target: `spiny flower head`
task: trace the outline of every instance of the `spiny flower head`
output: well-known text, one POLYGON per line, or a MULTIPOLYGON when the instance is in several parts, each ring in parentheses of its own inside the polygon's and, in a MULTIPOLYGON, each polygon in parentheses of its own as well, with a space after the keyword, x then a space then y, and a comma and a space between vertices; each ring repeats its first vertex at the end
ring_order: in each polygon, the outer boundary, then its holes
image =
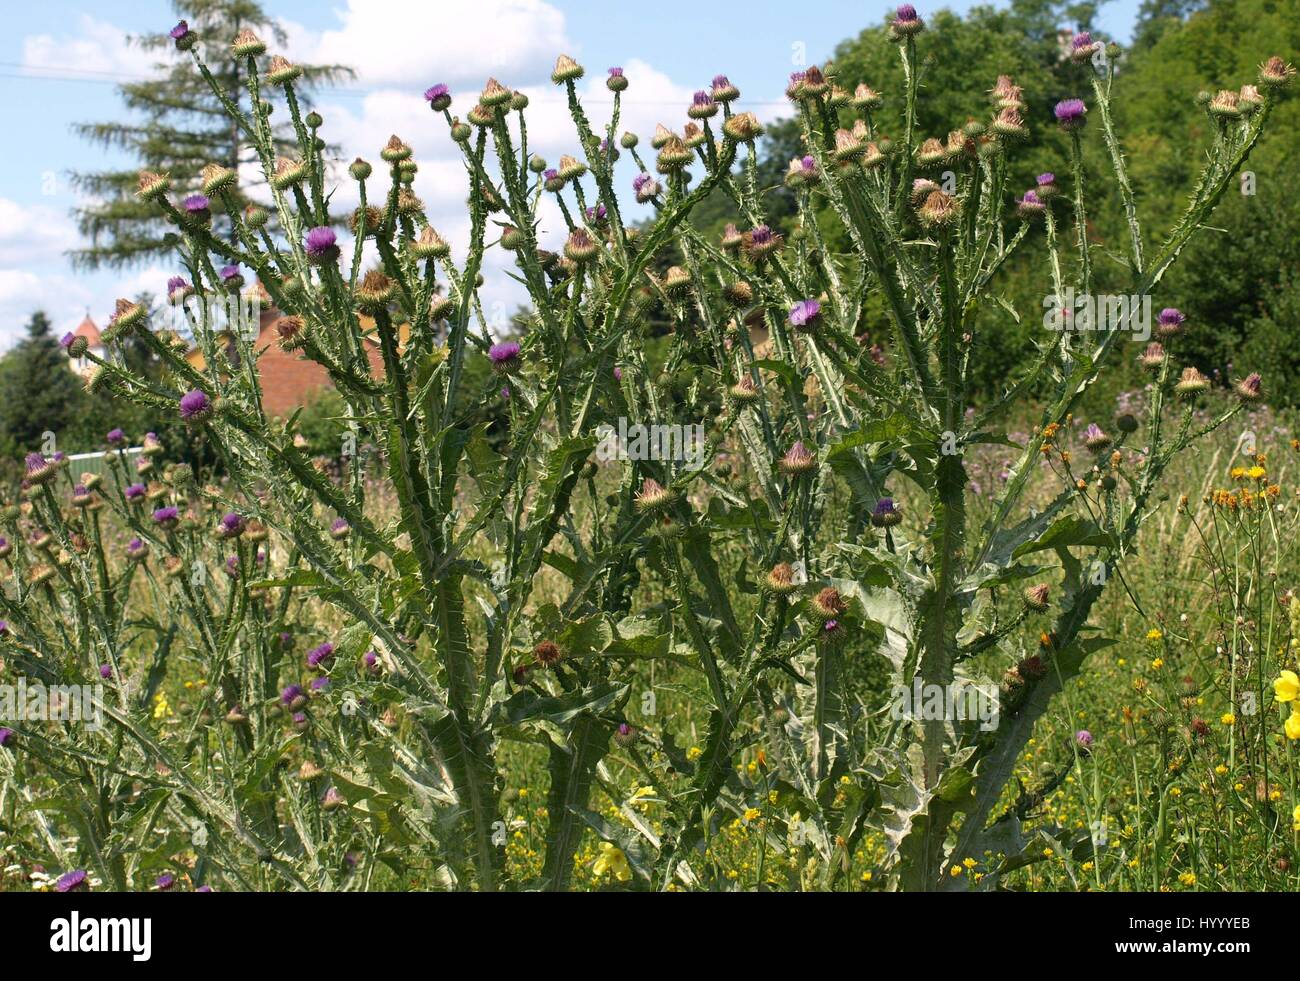
POLYGON ((451 98, 448 86, 442 83, 438 83, 425 90, 424 99, 430 104, 432 111, 443 112, 451 105, 451 98))
POLYGON ((1084 437, 1085 445, 1096 454, 1102 452, 1110 447, 1113 441, 1096 423, 1090 423, 1085 431, 1084 437))
POLYGON ((816 618, 824 622, 837 619, 843 615, 848 609, 847 603, 840 592, 835 587, 825 587, 813 596, 809 604, 809 612, 816 618))
POLYGON ((307 666, 314 669, 318 668, 333 657, 334 653, 334 645, 329 642, 325 642, 308 652, 306 659, 307 666))
POLYGON ((895 14, 889 25, 889 35, 895 40, 901 41, 914 37, 923 31, 925 26, 913 5, 904 3, 896 8, 895 14))
POLYGON ((503 342, 492 345, 489 349, 488 356, 491 363, 492 370, 499 374, 510 374, 519 368, 521 346, 515 342, 503 342))
POLYGON ((151 516, 154 523, 164 528, 174 528, 179 521, 179 509, 174 506, 165 506, 154 511, 151 516))
POLYGON ((1259 373, 1251 373, 1236 385, 1236 391, 1239 398, 1246 402, 1256 402, 1263 398, 1262 379, 1259 373))
POLYGON ((778 596, 787 596, 795 592, 798 588, 793 579, 794 571, 792 566, 788 563, 779 563, 771 569, 767 575, 765 583, 768 590, 778 596))
POLYGON ((218 527, 219 536, 226 539, 239 537, 243 534, 246 527, 245 518, 236 512, 228 512, 220 520, 218 527))
POLYGON ((1156 331, 1157 336, 1167 338, 1175 336, 1182 332, 1186 317, 1180 310, 1171 307, 1162 309, 1157 316, 1156 331))
POLYGON ((821 303, 815 299, 804 299, 795 303, 788 314, 789 323, 797 329, 806 330, 812 330, 818 321, 821 313, 821 303))
POLYGON ((664 487, 652 478, 645 478, 641 489, 635 496, 635 506, 638 511, 645 514, 661 511, 670 505, 676 497, 675 491, 664 487))
POLYGON ((1027 587, 1023 594, 1024 600, 1029 608, 1037 612, 1044 612, 1048 607, 1050 590, 1047 584, 1043 583, 1027 587))
POLYGON ((816 460, 814 455, 801 440, 795 442, 777 464, 781 471, 791 477, 797 477, 805 475, 816 469, 816 460))
POLYGON ((889 497, 884 497, 877 501, 870 517, 871 523, 877 527, 893 527, 901 522, 902 516, 893 499, 889 497))
POLYGON ((1070 133, 1083 127, 1086 121, 1087 108, 1083 100, 1076 98, 1070 98, 1057 103, 1054 109, 1054 115, 1062 129, 1070 133))
POLYGON ((214 408, 212 401, 206 393, 198 389, 193 389, 179 399, 179 413, 182 420, 192 423, 202 423, 213 416, 214 408))
POLYGON ((544 668, 554 667, 564 657, 563 652, 557 643, 550 640, 543 640, 536 645, 533 652, 537 663, 544 668))
POLYGON ((324 263, 337 258, 339 253, 336 234, 333 229, 327 226, 318 226, 310 229, 305 236, 305 250, 309 259, 315 263, 324 263))

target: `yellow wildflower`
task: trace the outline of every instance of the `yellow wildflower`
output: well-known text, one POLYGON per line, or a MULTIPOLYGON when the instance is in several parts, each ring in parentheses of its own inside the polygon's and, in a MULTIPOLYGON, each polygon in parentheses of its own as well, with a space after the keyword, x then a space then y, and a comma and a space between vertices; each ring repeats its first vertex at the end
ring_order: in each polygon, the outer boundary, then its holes
POLYGON ((1289 670, 1283 670, 1273 684, 1275 695, 1275 701, 1281 703, 1287 703, 1295 701, 1300 695, 1300 676, 1289 670))
POLYGON ((1284 725, 1284 729, 1288 739, 1295 740, 1300 739, 1300 709, 1294 708, 1291 715, 1287 719, 1284 725))
POLYGON ((592 868, 593 874, 598 878, 610 873, 619 881, 625 882, 631 879, 631 871, 624 852, 609 842, 601 842, 599 845, 600 853, 594 862, 592 868))

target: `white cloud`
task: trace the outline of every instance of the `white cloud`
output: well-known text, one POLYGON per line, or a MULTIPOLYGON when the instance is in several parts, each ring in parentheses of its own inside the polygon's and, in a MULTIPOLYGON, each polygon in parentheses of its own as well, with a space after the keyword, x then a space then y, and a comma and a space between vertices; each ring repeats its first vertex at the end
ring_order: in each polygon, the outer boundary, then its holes
POLYGON ((125 30, 83 13, 78 19, 76 34, 56 37, 50 34, 31 35, 24 39, 22 63, 25 71, 33 75, 50 71, 137 77, 146 76, 156 59, 154 55, 131 44, 125 30))
POLYGON ((29 270, 0 268, 0 351, 6 350, 24 336, 26 323, 34 311, 43 310, 50 317, 55 335, 59 336, 76 325, 84 315, 93 298, 93 293, 83 281, 64 274, 42 275, 29 270))
POLYGON ((303 35, 290 47, 305 60, 349 65, 357 70, 361 84, 421 90, 436 82, 452 84, 484 80, 489 74, 509 72, 512 77, 501 81, 515 86, 548 76, 557 54, 569 48, 563 12, 542 0, 348 0, 346 9, 338 12, 342 26, 313 36, 303 35))
POLYGON ((9 198, 0 198, 0 268, 21 265, 29 266, 59 259, 64 251, 76 246, 79 241, 78 233, 70 217, 65 210, 39 205, 23 205, 9 198))

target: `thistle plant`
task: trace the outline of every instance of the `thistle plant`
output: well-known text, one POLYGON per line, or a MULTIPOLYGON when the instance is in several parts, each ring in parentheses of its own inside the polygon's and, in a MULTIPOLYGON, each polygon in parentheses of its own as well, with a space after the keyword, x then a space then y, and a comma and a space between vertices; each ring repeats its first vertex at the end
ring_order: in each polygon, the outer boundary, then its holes
MULTIPOLYGON (((354 451, 338 478, 321 472, 295 441, 295 423, 264 412, 252 340, 223 332, 202 303, 193 334, 200 362, 123 300, 109 334, 141 336, 169 370, 156 385, 103 358, 90 383, 179 413, 222 459, 224 484, 164 484, 150 514, 124 489, 101 498, 146 554, 106 555, 94 507, 77 525, 43 473, 29 473, 28 516, 65 548, 84 533, 92 548, 33 587, 31 546, 20 544, 5 609, 32 663, 61 664, 50 638, 74 624, 77 678, 107 662, 116 679, 133 633, 146 629, 184 646, 213 686, 207 710, 163 738, 140 715, 169 668, 160 654, 131 701, 108 707, 104 746, 18 736, 48 766, 105 766, 117 775, 99 796, 153 826, 196 820, 214 832, 199 861, 221 883, 294 888, 364 887, 380 859, 448 888, 568 888, 584 834, 602 841, 597 873, 646 888, 719 885, 706 848, 721 827, 759 798, 785 813, 789 835, 767 834, 763 848, 806 861, 805 887, 836 888, 869 830, 888 841, 883 866, 896 888, 942 889, 952 860, 991 856, 985 888, 1042 850, 1020 823, 1046 788, 1007 789, 1012 766, 1054 696, 1107 641, 1089 622, 1102 591, 1119 588, 1169 461, 1264 393, 1257 375, 1220 394, 1179 359, 1179 336, 1191 330, 1160 282, 1246 161, 1292 71, 1277 58, 1262 67, 1258 84, 1207 101, 1213 136, 1199 183, 1174 228, 1145 230, 1112 114, 1115 51, 1096 72, 1090 39, 1079 53, 1079 94, 1036 121, 1012 78, 995 80, 990 115, 935 138, 916 132, 925 22, 905 4, 888 26, 902 61, 901 91, 842 90, 829 63, 793 75, 787 92, 805 144, 786 175, 800 214, 785 231, 769 222, 757 176, 761 125, 724 75, 694 97, 680 132, 661 125, 647 150, 620 126, 620 97, 636 80, 611 68, 609 118, 595 122, 577 93, 584 67, 561 55, 551 76, 573 119, 572 151, 552 166, 529 151, 526 96, 491 78, 475 100, 436 84, 425 93, 434 125, 461 149, 468 182, 469 240, 453 245, 430 225, 412 186, 419 165, 401 137, 337 174, 323 154, 323 119, 300 111, 293 74, 252 36, 238 38, 250 113, 188 52, 260 159, 278 229, 238 208, 230 173, 199 200, 174 201, 165 174, 141 174, 140 192, 177 226, 182 291, 205 299, 256 281, 281 314, 274 343, 322 366, 345 401, 348 430, 373 443, 377 483, 354 451), (975 405, 972 380, 983 351, 975 313, 999 303, 998 276, 1014 255, 1038 248, 1047 292, 1151 298, 1164 310, 1141 360, 1153 379, 1144 415, 1088 428, 1082 460, 1064 442, 1084 391, 1130 350, 1129 333, 1076 331, 1064 309, 1023 372, 989 403, 975 405), (518 882, 506 872, 503 756, 514 744, 548 759, 546 852, 539 874, 518 882), (872 655, 886 658, 893 690, 944 690, 991 675, 1000 709, 995 723, 917 712, 893 719, 852 696, 845 678, 872 655), (596 462, 596 447, 620 419, 706 428, 701 455, 596 462), (982 444, 1011 445, 1007 419, 1033 399, 1041 417, 989 509, 971 505, 964 454, 982 444), (1090 241, 1084 141, 1104 146, 1129 235, 1121 253, 1090 241), (522 334, 504 336, 479 300, 490 248, 508 252, 529 306, 522 334), (1013 184, 1016 145, 1029 126, 1060 126, 1069 155, 1026 192, 1013 184), (636 774, 663 805, 662 821, 613 824, 592 802, 614 791, 614 772, 636 774), (646 707, 680 693, 703 717, 699 751, 683 752, 680 718, 646 707), (691 225, 692 209, 721 193, 738 218, 718 240, 691 225), (213 566, 222 591, 160 581, 156 568, 213 566), (267 118, 287 113, 299 140, 295 156, 278 155, 267 118), (305 663, 279 643, 290 622, 314 641, 305 663), (543 214, 554 205, 563 246, 543 248, 543 214), (652 324, 672 329, 661 360, 646 353, 652 324), (211 234, 212 212, 228 213, 233 235, 211 234), (334 213, 342 182, 358 206, 334 213), (247 529, 267 535, 260 561, 247 529)), ((89 814, 76 848, 102 879, 125 886, 123 814, 89 814)))

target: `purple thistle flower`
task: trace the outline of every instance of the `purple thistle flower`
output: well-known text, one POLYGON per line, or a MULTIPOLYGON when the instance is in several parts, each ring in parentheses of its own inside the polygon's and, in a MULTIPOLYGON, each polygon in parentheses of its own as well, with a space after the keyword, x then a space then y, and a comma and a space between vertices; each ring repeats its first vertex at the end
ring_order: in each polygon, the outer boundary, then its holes
POLYGON ((1018 200, 1018 204, 1027 205, 1034 208, 1042 205, 1042 201, 1034 190, 1030 190, 1025 192, 1024 196, 1018 200))
POLYGON ((693 98, 693 105, 698 106, 707 106, 712 105, 714 101, 710 92, 705 90, 699 90, 694 93, 693 98))
POLYGON ((112 675, 112 668, 111 664, 106 663, 99 666, 99 673, 102 679, 109 679, 112 675))
POLYGON ((177 507, 173 506, 168 506, 155 510, 152 515, 152 520, 157 524, 164 527, 172 527, 179 521, 179 511, 177 507))
POLYGON ((906 22, 914 21, 918 19, 917 11, 913 5, 909 4, 902 4, 896 8, 896 20, 906 22))
POLYGON ((489 350, 488 355, 493 370, 500 374, 508 373, 514 370, 518 365, 521 348, 519 344, 514 342, 503 342, 491 346, 489 350))
POLYGON ((1093 42, 1090 32, 1086 31, 1082 31, 1072 37, 1072 48, 1077 51, 1083 48, 1090 48, 1093 42))
POLYGON ((87 873, 83 870, 72 870, 59 877, 54 886, 55 892, 64 893, 81 890, 86 887, 87 873))
POLYGON ((214 891, 211 886, 206 885, 202 885, 195 889, 195 893, 210 893, 214 891))
POLYGON ((363 663, 366 670, 371 673, 375 673, 379 670, 378 657, 376 652, 372 650, 367 652, 363 657, 363 663))
POLYGON ((182 206, 186 212, 192 215, 199 215, 207 213, 210 208, 210 199, 206 196, 202 194, 193 194, 186 197, 182 202, 182 206))
POLYGON ((616 381, 621 381, 623 375, 621 367, 615 366, 613 370, 613 374, 616 381))
POLYGON ((309 720, 306 714, 301 712, 297 712, 292 715, 292 720, 296 729, 301 731, 309 728, 309 720))
POLYGON ((794 304, 789 313, 789 321, 793 326, 800 327, 810 326, 820 314, 821 306, 816 299, 805 299, 794 304))
POLYGON ((1181 311, 1176 308, 1163 308, 1157 316, 1157 322, 1163 326, 1179 326, 1187 319, 1181 311))
POLYGON ((107 433, 105 438, 107 443, 113 446, 117 446, 126 443, 126 436, 123 430, 119 428, 114 428, 107 433))
POLYGON ((1081 729, 1075 733, 1075 742, 1081 748, 1087 750, 1093 745, 1093 737, 1089 730, 1081 729))
POLYGON ((310 651, 307 655, 306 661, 308 666, 314 669, 319 667, 325 662, 332 658, 334 653, 334 644, 325 642, 310 651))
POLYGON ((449 89, 446 84, 438 83, 425 90, 424 97, 435 111, 442 111, 451 105, 451 99, 449 89))
POLYGON ((296 709, 305 704, 306 698, 304 691, 300 685, 292 684, 283 689, 281 693, 281 701, 283 705, 291 709, 296 709))
POLYGON ((624 77, 624 69, 621 67, 610 67, 607 74, 611 77, 624 77))
POLYGON ((186 37, 190 32, 187 21, 181 19, 169 32, 169 37, 174 40, 180 40, 186 37))
POLYGON ((175 883, 175 877, 169 873, 163 873, 156 878, 155 883, 155 888, 160 891, 170 890, 175 883))
POLYGON ((220 275, 223 280, 228 282, 232 280, 238 279, 242 281, 242 276, 238 265, 233 264, 222 267, 220 271, 220 275))
POLYGON ((351 528, 349 523, 346 519, 339 517, 332 522, 330 528, 330 534, 333 539, 340 540, 349 536, 351 528))
POLYGON ((876 504, 873 510, 873 514, 880 515, 891 514, 895 512, 895 506, 892 498, 886 497, 880 499, 876 504))
POLYGON ((1050 172, 1045 172, 1037 176, 1036 183, 1040 186, 1050 185, 1055 184, 1056 178, 1054 173, 1050 172))
POLYGON ((607 210, 603 204, 587 208, 585 214, 586 220, 590 223, 597 223, 605 220, 607 216, 607 210))
POLYGON ((242 534, 246 526, 245 519, 240 515, 234 512, 229 512, 222 517, 220 524, 221 532, 224 537, 237 537, 242 534))
POLYGON ((328 259, 336 253, 336 234, 333 229, 325 226, 311 228, 307 233, 305 239, 305 249, 309 258, 315 260, 328 259))
POLYGON ((638 173, 633 179, 632 184, 634 191, 640 193, 647 183, 651 183, 654 179, 648 173, 638 173))
POLYGON ((728 76, 724 74, 718 74, 712 80, 712 86, 716 89, 723 89, 728 88, 730 84, 728 76))
POLYGON ((131 559, 136 560, 144 558, 147 553, 148 549, 147 545, 139 538, 133 538, 128 544, 126 549, 127 557, 131 559))
POLYGON ((60 340, 60 345, 65 351, 69 348, 75 339, 75 335, 68 331, 60 340))
POLYGON ((202 390, 194 389, 182 397, 179 402, 179 411, 182 419, 188 421, 203 421, 211 415, 212 409, 212 403, 208 396, 202 390))
POLYGON ((1076 98, 1059 101, 1054 108, 1054 115, 1061 127, 1067 131, 1074 131, 1084 126, 1087 108, 1083 100, 1076 98))
POLYGON ((321 676, 313 679, 309 684, 309 687, 312 692, 319 692, 329 687, 331 681, 329 677, 325 676, 321 676))
POLYGON ((770 244, 773 240, 773 233, 770 227, 766 225, 758 225, 749 232, 751 247, 755 246, 760 247, 770 244))
POLYGON ((823 628, 825 633, 832 633, 839 628, 838 620, 830 619, 825 622, 823 628))
POLYGON ((128 486, 125 490, 125 496, 128 501, 135 501, 139 500, 145 496, 147 489, 144 484, 137 483, 128 486))
POLYGON ((15 734, 14 730, 6 727, 0 727, 0 747, 6 746, 12 741, 15 734))
POLYGON ((187 280, 180 276, 173 276, 168 279, 167 284, 167 292, 169 296, 178 291, 187 290, 190 285, 187 280))

